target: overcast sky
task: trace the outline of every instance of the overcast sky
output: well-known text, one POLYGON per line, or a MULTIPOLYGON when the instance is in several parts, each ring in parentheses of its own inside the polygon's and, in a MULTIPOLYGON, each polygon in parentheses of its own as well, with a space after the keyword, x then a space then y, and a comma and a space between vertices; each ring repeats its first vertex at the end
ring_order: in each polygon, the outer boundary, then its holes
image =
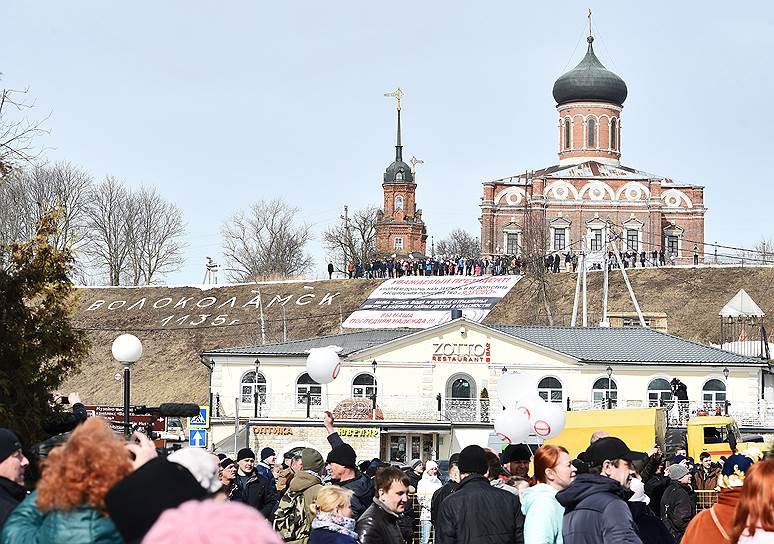
MULTIPOLYGON (((404 158, 419 157, 417 200, 430 233, 437 241, 458 226, 479 235, 481 182, 557 163, 557 117, 551 91, 555 79, 580 61, 585 51, 586 6, 576 2, 338 1, 229 2, 5 0, 0 2, 2 87, 29 88, 41 116, 51 113, 43 143, 49 160, 68 160, 87 169, 97 180, 110 173, 134 185, 152 185, 182 208, 189 230, 185 268, 167 278, 172 283, 201 283, 206 255, 221 261, 219 227, 234 212, 259 199, 281 196, 300 208, 317 233, 339 219, 344 203, 352 208, 382 204, 381 174, 394 157, 395 108, 382 94, 399 86, 406 92, 403 102, 404 158)), ((706 185, 706 241, 749 246, 774 232, 771 213, 774 188, 769 169, 774 138, 767 122, 773 86, 774 2, 599 2, 593 2, 596 53, 603 63, 627 82, 629 94, 622 117, 622 163, 683 182, 706 185)), ((309 247, 317 262, 313 276, 323 276, 327 258, 317 239, 309 247)))

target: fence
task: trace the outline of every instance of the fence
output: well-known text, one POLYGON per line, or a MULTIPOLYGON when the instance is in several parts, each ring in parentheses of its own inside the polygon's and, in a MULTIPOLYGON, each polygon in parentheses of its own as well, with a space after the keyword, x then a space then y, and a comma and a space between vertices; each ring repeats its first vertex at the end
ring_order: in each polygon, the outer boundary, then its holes
POLYGON ((717 502, 718 498, 718 492, 713 490, 706 491, 700 490, 695 491, 697 507, 697 512, 706 509, 710 508, 717 502))

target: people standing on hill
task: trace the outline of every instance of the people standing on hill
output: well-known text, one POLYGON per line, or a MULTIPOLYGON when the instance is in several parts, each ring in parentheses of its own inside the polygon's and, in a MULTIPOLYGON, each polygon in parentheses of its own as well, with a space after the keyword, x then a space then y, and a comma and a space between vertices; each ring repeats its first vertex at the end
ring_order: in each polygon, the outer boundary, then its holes
POLYGON ((562 522, 564 514, 564 508, 556 499, 556 493, 566 488, 575 480, 576 470, 566 449, 560 446, 550 445, 544 445, 537 449, 534 459, 536 485, 528 488, 521 493, 521 508, 525 517, 524 530, 524 544, 562 544, 562 522))
POLYGON ((664 492, 661 501, 661 519, 678 544, 679 543, 688 525, 696 514, 696 496, 690 485, 691 477, 689 470, 684 463, 670 464, 669 471, 670 484, 664 492))

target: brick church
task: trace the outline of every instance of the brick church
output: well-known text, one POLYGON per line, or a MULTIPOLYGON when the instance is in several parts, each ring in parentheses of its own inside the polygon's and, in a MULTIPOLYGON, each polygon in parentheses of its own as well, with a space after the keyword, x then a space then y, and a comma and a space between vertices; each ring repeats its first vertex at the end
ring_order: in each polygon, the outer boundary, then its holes
POLYGON ((401 115, 400 98, 403 94, 399 89, 394 93, 388 95, 397 97, 397 140, 395 148, 395 159, 387 168, 383 177, 384 204, 382 209, 377 212, 375 252, 381 257, 395 255, 399 258, 411 256, 415 258, 425 256, 427 230, 422 218, 422 210, 417 208, 415 173, 403 160, 403 150, 401 140, 401 115))
POLYGON ((653 250, 663 250, 668 262, 673 252, 678 264, 691 264, 696 253, 703 262, 704 243, 704 187, 675 181, 621 164, 622 108, 628 92, 625 81, 602 65, 593 51, 593 37, 589 35, 587 53, 579 64, 556 81, 552 90, 558 113, 559 164, 545 168, 483 183, 481 226, 482 253, 516 255, 521 253, 524 219, 527 212, 542 212, 546 228, 547 245, 549 253, 599 253, 611 235, 620 236, 617 247, 624 251, 645 252, 649 259, 653 250))

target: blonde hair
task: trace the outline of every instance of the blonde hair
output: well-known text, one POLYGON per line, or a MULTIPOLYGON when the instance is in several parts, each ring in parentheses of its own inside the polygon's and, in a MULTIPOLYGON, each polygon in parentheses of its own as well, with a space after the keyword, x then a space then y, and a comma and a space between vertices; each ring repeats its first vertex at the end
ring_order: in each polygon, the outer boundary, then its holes
POLYGON ((333 512, 338 509, 349 505, 353 492, 342 487, 332 485, 323 487, 319 492, 314 504, 310 508, 313 514, 324 512, 333 512))

